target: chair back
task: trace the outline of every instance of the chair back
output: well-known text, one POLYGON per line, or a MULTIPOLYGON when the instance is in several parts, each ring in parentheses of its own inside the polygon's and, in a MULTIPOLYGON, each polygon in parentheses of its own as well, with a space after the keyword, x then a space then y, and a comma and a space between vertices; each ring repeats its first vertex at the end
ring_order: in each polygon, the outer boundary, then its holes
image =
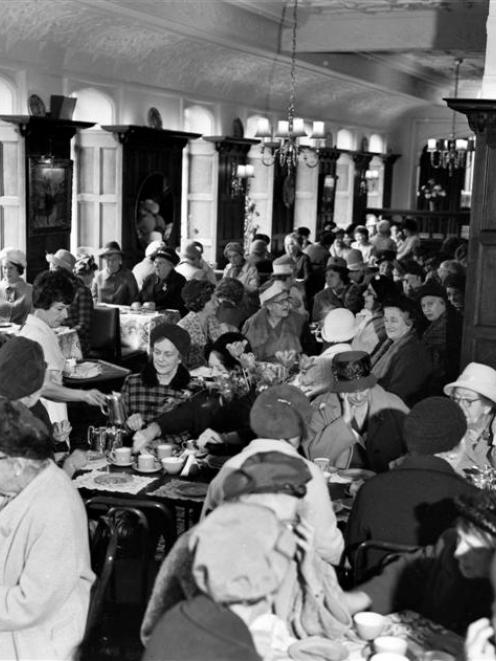
POLYGON ((121 357, 121 350, 119 312, 118 307, 111 307, 95 306, 93 311, 90 335, 90 351, 91 355, 97 357, 113 362, 119 361, 121 357))
POLYGON ((353 584, 355 587, 370 577, 367 573, 367 564, 368 556, 371 551, 380 551, 384 554, 380 560, 378 570, 374 573, 380 573, 384 567, 398 556, 406 553, 410 553, 418 549, 418 546, 400 544, 378 540, 364 540, 356 549, 352 559, 353 577, 353 584))

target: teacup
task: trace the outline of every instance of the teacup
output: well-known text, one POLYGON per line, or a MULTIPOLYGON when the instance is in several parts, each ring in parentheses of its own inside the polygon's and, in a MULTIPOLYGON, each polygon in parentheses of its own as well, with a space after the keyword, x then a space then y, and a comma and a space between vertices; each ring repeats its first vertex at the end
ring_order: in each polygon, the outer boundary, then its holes
POLYGON ((141 470, 152 470, 155 466, 155 459, 153 455, 147 454, 140 454, 138 457, 138 468, 141 470))
POLYGON ((183 467, 184 463, 184 459, 181 457, 166 457, 161 460, 161 463, 166 473, 173 475, 180 473, 183 467))
POLYGON ((380 614, 372 612, 364 612, 366 611, 354 614, 353 618, 358 635, 364 640, 372 640, 380 635, 384 628, 386 621, 384 616, 380 614))
POLYGON ((143 303, 143 309, 151 311, 155 311, 156 307, 155 302, 151 301, 146 301, 148 302, 143 303))
POLYGON ((328 458, 324 457, 318 457, 313 459, 313 463, 320 468, 322 472, 324 472, 328 471, 330 462, 328 458))
POLYGON ((407 641, 401 638, 394 636, 378 636, 374 641, 374 648, 377 653, 394 653, 400 655, 405 655, 407 648, 407 641))
POLYGON ((131 463, 131 448, 127 447, 121 447, 115 449, 110 452, 110 457, 115 464, 124 465, 131 463))
POLYGON ((174 448, 173 444, 169 443, 162 443, 164 444, 159 444, 157 447, 157 455, 159 460, 160 460, 167 457, 171 457, 173 453, 173 448, 174 448))

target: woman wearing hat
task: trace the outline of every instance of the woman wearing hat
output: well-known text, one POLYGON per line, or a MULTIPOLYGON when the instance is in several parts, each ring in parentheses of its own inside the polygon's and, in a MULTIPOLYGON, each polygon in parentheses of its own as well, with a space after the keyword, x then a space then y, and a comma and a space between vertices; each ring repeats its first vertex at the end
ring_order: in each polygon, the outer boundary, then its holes
POLYGON ((153 328, 150 334, 150 356, 147 364, 139 374, 132 374, 125 379, 121 392, 127 416, 126 424, 132 431, 137 431, 156 419, 160 414, 171 410, 176 406, 189 398, 192 393, 187 389, 191 379, 189 373, 182 363, 190 348, 190 338, 187 332, 177 325, 169 324, 161 324, 153 328))
POLYGON ((118 243, 114 241, 110 241, 104 248, 101 255, 105 262, 105 268, 96 272, 92 287, 92 293, 95 303, 107 303, 119 305, 129 305, 137 299, 138 295, 138 289, 136 281, 132 272, 123 266, 123 254, 118 243))
POLYGON ((324 343, 324 349, 320 355, 323 357, 330 358, 344 351, 351 351, 351 343, 356 332, 357 328, 355 316, 352 312, 344 308, 337 308, 327 313, 324 319, 321 331, 321 336, 324 343))
POLYGON ((179 257, 174 249, 170 247, 161 247, 151 256, 154 266, 154 272, 145 278, 139 295, 139 299, 142 303, 147 302, 153 302, 158 310, 174 309, 179 311, 182 317, 187 312, 181 294, 182 289, 186 283, 185 277, 179 273, 176 272, 175 267, 179 262, 179 257))
POLYGON ((458 447, 446 459, 460 472, 473 467, 483 469, 488 466, 496 466, 496 459, 494 447, 494 441, 496 437, 496 370, 486 365, 479 363, 470 363, 463 371, 454 382, 447 384, 444 388, 444 393, 450 397, 461 409, 467 421, 467 430, 458 447))
POLYGON ((330 257, 327 263, 326 272, 326 287, 315 295, 312 313, 312 320, 315 322, 320 322, 328 311, 334 308, 346 308, 350 310, 355 314, 361 310, 363 301, 360 287, 350 281, 348 269, 345 259, 340 257, 330 257))
POLYGON ((386 333, 384 323, 383 303, 388 298, 393 297, 396 293, 396 289, 391 279, 382 275, 376 275, 369 282, 363 294, 364 305, 362 310, 357 314, 356 318, 357 324, 356 333, 351 344, 353 349, 367 352, 372 354, 376 347, 386 339, 386 333))
POLYGON ((216 314, 218 321, 232 329, 239 330, 250 315, 248 308, 248 304, 245 298, 245 289, 242 283, 238 280, 234 278, 223 278, 217 283, 215 294, 218 302, 218 306, 216 314))
POLYGON ((276 352, 292 350, 298 353, 302 353, 302 343, 309 347, 308 335, 311 338, 306 321, 304 316, 291 309, 290 292, 286 284, 278 280, 267 282, 260 290, 259 294, 261 309, 245 321, 242 331, 249 341, 257 360, 274 361, 276 352))
POLYGON ((224 257, 229 261, 224 269, 222 278, 235 278, 241 282, 247 291, 251 293, 257 291, 259 284, 259 276, 256 266, 245 259, 243 246, 237 242, 229 242, 224 249, 224 257))
POLYGON ((220 323, 216 316, 218 303, 215 293, 215 286, 207 281, 192 280, 185 285, 182 291, 182 297, 188 314, 180 320, 178 325, 187 331, 191 339, 191 347, 186 356, 186 364, 189 369, 195 369, 206 364, 205 350, 208 343, 215 342, 223 333, 235 329, 220 323))
MULTIPOLYGON (((50 265, 50 270, 55 271, 62 270, 69 275, 73 279, 75 287, 75 294, 72 302, 68 310, 67 325, 76 330, 80 341, 83 356, 88 356, 90 349, 90 333, 94 306, 91 291, 79 276, 74 275, 77 262, 76 258, 68 251, 64 249, 60 249, 53 254, 47 254, 46 258, 50 265)), ((91 271, 93 277, 94 271, 91 271)))
POLYGON ((23 252, 12 247, 6 247, 0 253, 0 263, 2 271, 2 279, 0 282, 0 320, 21 324, 25 322, 27 316, 31 309, 32 293, 32 285, 26 283, 22 276, 26 267, 26 258, 23 252))
POLYGON ((270 276, 273 270, 271 257, 268 251, 268 247, 265 241, 261 239, 256 239, 251 242, 249 249, 249 256, 247 261, 257 269, 259 276, 260 284, 263 284, 270 276))
POLYGON ((177 273, 181 273, 187 281, 195 279, 198 280, 207 280, 207 273, 201 268, 202 260, 202 252, 192 243, 186 245, 182 252, 181 259, 175 269, 177 273))
POLYGON ((409 410, 400 398, 386 391, 378 385, 376 377, 372 374, 369 355, 361 351, 350 351, 337 354, 333 359, 332 370, 334 380, 329 392, 319 395, 312 403, 314 412, 310 426, 311 433, 304 443, 305 455, 310 458, 327 457, 333 465, 343 468, 359 467, 381 472, 388 470, 389 462, 403 455, 404 449, 402 428, 405 415, 409 410))
POLYGON ((401 397, 409 406, 420 400, 426 393, 429 380, 433 371, 431 359, 426 348, 419 339, 415 328, 419 311, 415 302, 403 296, 398 296, 384 301, 384 319, 386 338, 375 350, 371 357, 372 363, 372 370, 379 383, 384 389, 401 397))

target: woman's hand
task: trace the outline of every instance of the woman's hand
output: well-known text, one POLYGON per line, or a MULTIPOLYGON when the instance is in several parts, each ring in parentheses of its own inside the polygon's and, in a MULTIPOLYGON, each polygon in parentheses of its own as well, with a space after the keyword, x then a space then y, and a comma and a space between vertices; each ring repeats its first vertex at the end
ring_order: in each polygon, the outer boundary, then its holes
POLYGON ((208 428, 202 432, 198 438, 197 441, 198 448, 202 450, 205 449, 206 444, 220 444, 224 442, 220 434, 213 430, 208 428))
POLYGON ((107 396, 96 389, 92 389, 88 390, 83 390, 81 399, 89 405, 94 406, 101 407, 105 407, 107 403, 107 396))
POLYGON ((87 463, 87 455, 85 451, 76 449, 64 460, 63 469, 71 478, 74 473, 84 467, 87 463))
POLYGON ((136 432, 133 437, 133 453, 138 453, 144 448, 152 442, 160 433, 160 427, 155 423, 151 423, 149 426, 142 430, 136 432))
POLYGON ((68 420, 61 420, 63 421, 53 423, 52 430, 52 435, 54 440, 59 443, 68 443, 70 434, 72 430, 72 426, 68 420))
POLYGON ((126 421, 126 425, 130 429, 135 432, 139 430, 143 427, 145 423, 143 418, 140 413, 135 413, 128 417, 126 421))
POLYGON ((488 640, 494 635, 494 630, 488 618, 482 618, 472 623, 468 628, 464 648, 466 661, 496 660, 496 651, 493 643, 488 640))

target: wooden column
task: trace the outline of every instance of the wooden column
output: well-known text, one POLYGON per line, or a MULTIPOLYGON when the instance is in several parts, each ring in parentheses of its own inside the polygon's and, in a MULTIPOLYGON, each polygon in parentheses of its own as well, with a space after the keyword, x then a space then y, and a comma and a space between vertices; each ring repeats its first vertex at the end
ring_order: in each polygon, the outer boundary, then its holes
POLYGON ((392 192, 393 174, 393 168, 396 161, 400 156, 400 154, 386 154, 381 157, 384 163, 384 173, 383 194, 382 207, 387 208, 391 207, 392 192))
POLYGON ((336 168, 336 164, 341 152, 336 147, 319 149, 319 179, 318 183, 317 230, 320 231, 326 223, 333 222, 337 179, 336 168))
POLYGON ((365 213, 367 206, 367 180, 365 174, 369 166, 371 160, 374 154, 370 153, 354 153, 353 158, 355 166, 354 180, 353 197, 353 213, 352 220, 353 224, 363 224, 365 220, 365 213))
POLYGON ((477 134, 471 212, 467 280, 461 367, 472 361, 484 363, 496 369, 496 308, 494 294, 496 287, 496 188, 494 184, 496 180, 496 100, 476 99, 445 99, 449 107, 466 115, 470 128, 477 134))

